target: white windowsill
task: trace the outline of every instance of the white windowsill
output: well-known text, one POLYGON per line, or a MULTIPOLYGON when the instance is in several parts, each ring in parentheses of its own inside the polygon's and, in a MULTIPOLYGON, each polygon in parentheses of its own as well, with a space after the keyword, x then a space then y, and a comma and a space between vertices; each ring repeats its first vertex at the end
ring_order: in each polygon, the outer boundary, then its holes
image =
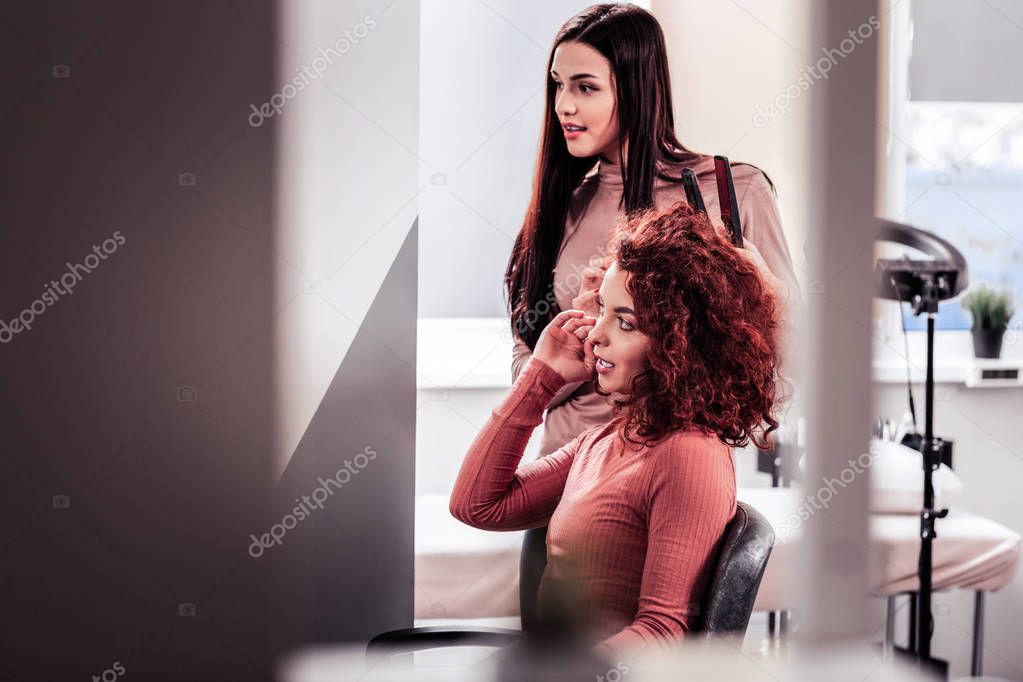
POLYGON ((437 389, 494 389, 509 388, 511 384, 512 343, 509 322, 502 318, 419 318, 418 323, 417 360, 417 388, 422 390, 437 389))
MULTIPOLYGON (((978 359, 974 357, 971 332, 964 331, 939 331, 935 334, 934 357, 934 377, 936 383, 964 384, 968 377, 987 367, 1023 367, 1023 338, 1007 334, 1003 341, 1001 358, 997 360, 978 359)), ((905 347, 901 332, 874 341, 873 380, 880 383, 904 383, 906 379, 905 347)), ((914 383, 923 383, 926 377, 926 331, 909 331, 908 342, 911 375, 914 383)))
MULTIPOLYGON (((418 320, 418 374, 417 387, 422 390, 437 389, 507 389, 511 384, 512 343, 508 321, 503 318, 423 318, 418 320)), ((973 357, 972 340, 969 331, 941 331, 935 335, 935 383, 962 384, 969 375, 984 366, 1023 366, 1023 336, 1013 341, 1009 336, 1003 345, 1002 358, 998 361, 979 360, 973 357)), ((874 342, 873 380, 880 383, 902 383, 907 379, 901 332, 874 342)), ((922 383, 925 378, 926 356, 926 334, 921 331, 911 331, 908 339, 913 383, 922 383)))

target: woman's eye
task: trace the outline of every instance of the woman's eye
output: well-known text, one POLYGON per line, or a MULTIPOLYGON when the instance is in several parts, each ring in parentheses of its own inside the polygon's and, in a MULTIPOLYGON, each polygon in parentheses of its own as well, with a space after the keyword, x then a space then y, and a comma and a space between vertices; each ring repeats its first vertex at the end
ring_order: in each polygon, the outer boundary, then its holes
POLYGON ((620 328, 624 330, 632 330, 633 326, 623 318, 618 318, 620 322, 620 328))
MULTIPOLYGON (((593 86, 586 84, 580 84, 579 89, 585 93, 591 92, 597 90, 593 86)), ((563 87, 563 83, 555 81, 555 85, 556 89, 560 89, 563 87)))

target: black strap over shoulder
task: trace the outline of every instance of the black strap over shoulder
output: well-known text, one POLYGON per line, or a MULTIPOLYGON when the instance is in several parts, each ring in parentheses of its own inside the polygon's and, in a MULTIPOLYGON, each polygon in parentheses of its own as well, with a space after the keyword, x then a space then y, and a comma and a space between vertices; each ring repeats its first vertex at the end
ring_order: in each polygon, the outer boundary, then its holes
POLYGON ((699 189, 695 173, 689 168, 685 168, 682 173, 682 179, 688 204, 698 211, 706 213, 706 208, 699 189))
MULTIPOLYGON (((715 163, 715 173, 722 223, 729 232, 734 245, 741 248, 743 244, 743 240, 739 209, 729 162, 726 156, 716 155, 714 159, 715 163)), ((682 170, 682 179, 687 201, 694 209, 706 213, 706 208, 699 189, 695 173, 689 168, 682 170)))

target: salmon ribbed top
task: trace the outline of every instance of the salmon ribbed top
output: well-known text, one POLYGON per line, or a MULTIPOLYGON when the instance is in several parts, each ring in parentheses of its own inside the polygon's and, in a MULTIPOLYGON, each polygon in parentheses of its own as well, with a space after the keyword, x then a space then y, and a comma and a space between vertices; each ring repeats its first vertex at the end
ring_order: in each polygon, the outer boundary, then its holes
POLYGON ((723 532, 736 510, 736 481, 731 449, 713 435, 695 430, 675 431, 649 447, 626 446, 618 434, 620 422, 616 420, 588 429, 553 453, 526 464, 519 465, 532 432, 543 420, 543 413, 552 396, 567 382, 558 372, 532 355, 467 451, 448 505, 453 516, 466 524, 486 530, 521 530, 547 525, 547 567, 540 586, 538 610, 541 618, 566 594, 574 595, 572 619, 594 638, 599 650, 614 657, 633 647, 664 643, 683 637, 700 611, 723 532))

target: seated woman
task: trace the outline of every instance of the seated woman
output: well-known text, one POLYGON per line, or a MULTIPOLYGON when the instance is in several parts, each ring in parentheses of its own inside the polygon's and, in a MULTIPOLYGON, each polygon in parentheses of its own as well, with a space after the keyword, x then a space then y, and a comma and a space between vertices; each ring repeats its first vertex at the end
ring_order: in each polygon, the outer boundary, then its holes
POLYGON ((540 585, 539 608, 541 620, 571 593, 573 620, 598 653, 614 659, 632 648, 678 640, 696 623, 723 532, 736 510, 736 481, 731 449, 752 442, 769 450, 775 420, 780 313, 773 291, 764 283, 755 263, 709 224, 705 215, 680 202, 662 213, 647 211, 621 226, 611 245, 611 264, 598 291, 598 318, 573 309, 558 313, 546 326, 528 363, 468 450, 450 499, 450 512, 463 523, 486 530, 519 530, 548 525, 548 564, 540 585), (586 431, 548 456, 520 466, 522 454, 552 395, 567 382, 593 379, 595 372, 599 391, 614 405, 612 421, 586 431))

